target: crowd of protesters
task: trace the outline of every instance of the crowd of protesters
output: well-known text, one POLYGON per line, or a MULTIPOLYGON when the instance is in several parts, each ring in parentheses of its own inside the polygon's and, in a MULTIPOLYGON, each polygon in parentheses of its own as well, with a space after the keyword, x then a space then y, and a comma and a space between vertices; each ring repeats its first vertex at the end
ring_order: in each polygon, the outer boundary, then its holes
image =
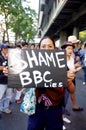
MULTIPOLYGON (((51 95, 51 98, 48 96, 49 94, 46 95, 46 92, 52 91, 50 90, 49 89, 43 90, 37 89, 36 91, 36 95, 37 99, 39 102, 39 98, 42 98, 40 104, 38 101, 37 103, 36 108, 36 114, 29 116, 28 121, 28 128, 26 129, 31 130, 38 130, 46 128, 46 130, 52 130, 50 129, 57 130, 64 130, 67 128, 63 125, 64 123, 64 121, 68 123, 71 123, 71 121, 65 117, 66 114, 70 115, 70 113, 67 109, 66 111, 66 107, 68 100, 69 96, 69 94, 73 105, 73 109, 71 109, 75 112, 79 112, 84 110, 83 108, 78 105, 75 97, 76 86, 75 81, 75 77, 76 73, 80 71, 81 67, 83 69, 84 75, 82 85, 86 85, 86 43, 83 43, 83 46, 80 42, 80 40, 78 40, 76 36, 69 36, 67 40, 63 44, 60 49, 64 49, 66 50, 67 58, 67 71, 71 70, 73 73, 74 74, 73 79, 73 86, 72 84, 73 90, 68 90, 70 89, 64 90, 65 105, 64 106, 61 102, 58 106, 58 102, 54 106, 53 103, 52 96, 55 94, 51 95), (51 102, 52 105, 51 105, 47 107, 45 105, 45 101, 43 98, 47 98, 47 100, 51 102), (59 113, 59 117, 57 114, 55 113, 59 113), (45 115, 45 119, 43 114, 44 113, 45 115), (43 113, 41 113, 42 110, 43 113), (47 120, 46 121, 46 122, 43 121, 47 120), (49 118, 49 122, 48 120, 49 118), (56 120, 53 120, 54 119, 56 120)), ((12 112, 10 109, 10 103, 13 102, 13 98, 17 104, 21 104, 22 102, 21 97, 23 92, 25 95, 25 89, 20 86, 19 88, 8 88, 7 76, 4 74, 4 70, 7 65, 8 61, 8 48, 13 47, 6 43, 2 43, 0 49, 0 120, 2 117, 2 112, 3 112, 7 114, 12 114, 12 112), (14 94, 15 93, 17 94, 14 94)), ((21 49, 29 49, 27 48, 36 49, 47 49, 51 50, 56 49, 55 44, 53 39, 49 37, 44 37, 46 38, 42 39, 39 45, 32 44, 30 45, 26 42, 20 42, 16 43, 15 47, 21 49)), ((54 92, 58 91, 59 90, 54 90, 56 91, 54 92)), ((70 75, 70 79, 72 79, 71 77, 70 75)), ((55 100, 57 101, 59 100, 55 100)), ((68 77, 69 79, 69 76, 68 77)), ((68 85, 69 87, 69 84, 68 85)))
MULTIPOLYGON (((0 120, 2 116, 2 112, 6 113, 7 114, 11 114, 12 112, 10 109, 10 102, 11 104, 14 100, 17 104, 20 104, 21 102, 21 98, 20 100, 23 90, 20 86, 20 88, 16 88, 12 89, 14 88, 9 88, 8 86, 7 75, 6 77, 3 73, 4 68, 7 66, 8 66, 8 48, 18 48, 27 49, 29 45, 28 43, 26 42, 18 42, 15 46, 11 46, 11 44, 7 41, 3 43, 0 45, 0 120)), ((35 44, 34 45, 33 43, 34 47, 35 49, 35 44)), ((32 45, 32 44, 30 45, 31 47, 32 45)))

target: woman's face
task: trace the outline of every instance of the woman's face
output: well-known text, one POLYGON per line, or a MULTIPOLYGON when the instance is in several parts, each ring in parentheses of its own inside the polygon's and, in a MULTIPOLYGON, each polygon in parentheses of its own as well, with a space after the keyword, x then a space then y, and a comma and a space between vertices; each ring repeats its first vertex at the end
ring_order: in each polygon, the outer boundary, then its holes
POLYGON ((73 52, 73 47, 71 46, 67 46, 66 48, 66 52, 67 56, 71 56, 73 52))
POLYGON ((42 40, 40 45, 40 49, 43 49, 54 50, 55 48, 54 44, 52 40, 48 38, 42 40))

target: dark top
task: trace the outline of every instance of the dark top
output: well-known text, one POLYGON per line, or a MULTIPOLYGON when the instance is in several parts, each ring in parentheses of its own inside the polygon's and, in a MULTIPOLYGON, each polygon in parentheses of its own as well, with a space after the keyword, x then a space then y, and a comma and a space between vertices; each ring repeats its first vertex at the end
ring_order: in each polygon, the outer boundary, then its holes
MULTIPOLYGON (((1 72, 0 70, 0 84, 7 84, 7 76, 4 75, 2 70, 1 72)), ((0 66, 7 66, 7 59, 5 59, 3 55, 0 53, 0 66)))

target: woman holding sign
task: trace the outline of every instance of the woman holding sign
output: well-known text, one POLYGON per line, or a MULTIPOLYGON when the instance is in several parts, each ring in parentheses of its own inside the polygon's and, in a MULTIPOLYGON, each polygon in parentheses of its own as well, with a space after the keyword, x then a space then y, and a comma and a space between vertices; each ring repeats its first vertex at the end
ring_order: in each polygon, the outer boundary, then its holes
MULTIPOLYGON (((52 88, 36 88, 36 109, 35 114, 34 114, 30 116, 29 115, 28 124, 28 129, 26 130, 44 130, 44 127, 47 130, 62 130, 63 125, 62 112, 62 107, 64 100, 64 89, 63 87, 59 88, 58 89, 58 85, 56 88, 50 87, 52 88)), ((39 48, 42 49, 54 50, 55 48, 55 43, 53 39, 49 37, 46 37, 42 39, 39 45, 39 48)), ((74 77, 74 75, 72 71, 71 71, 69 72, 68 73, 68 77, 71 77, 72 80, 74 77)))
MULTIPOLYGON (((64 100, 64 90, 63 86, 59 88, 58 86, 54 88, 53 87, 49 88, 36 88, 35 92, 36 98, 36 106, 35 113, 29 116, 28 121, 28 126, 27 130, 45 130, 43 129, 48 130, 62 130, 63 125, 62 112, 62 108, 64 100)), ((41 41, 39 45, 39 48, 42 49, 54 50, 55 48, 55 43, 53 39, 49 37, 44 37, 41 41)), ((73 78, 74 80, 74 73, 72 71, 68 71, 67 76, 68 77, 72 80, 73 78)), ((7 75, 8 75, 8 72, 7 67, 4 71, 4 74, 7 75)), ((59 75, 60 74, 56 75, 59 76, 59 75)))

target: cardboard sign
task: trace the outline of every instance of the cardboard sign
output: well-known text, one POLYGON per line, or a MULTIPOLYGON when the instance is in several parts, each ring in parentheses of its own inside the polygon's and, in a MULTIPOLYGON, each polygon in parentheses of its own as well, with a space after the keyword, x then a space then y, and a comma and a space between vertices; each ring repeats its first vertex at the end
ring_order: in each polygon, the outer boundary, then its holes
POLYGON ((9 71, 8 80, 8 86, 11 87, 23 87, 27 88, 36 87, 59 87, 66 86, 67 84, 67 71, 66 58, 65 51, 63 50, 53 50, 55 51, 49 50, 40 50, 22 49, 9 49, 8 52, 8 67, 9 71))

